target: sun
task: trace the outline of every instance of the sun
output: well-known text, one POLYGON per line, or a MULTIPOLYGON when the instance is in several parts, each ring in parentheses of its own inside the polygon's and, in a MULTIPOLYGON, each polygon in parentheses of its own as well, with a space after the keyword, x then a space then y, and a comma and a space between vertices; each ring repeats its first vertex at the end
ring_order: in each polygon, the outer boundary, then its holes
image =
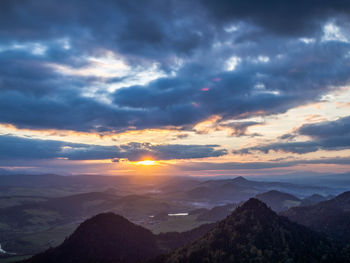
POLYGON ((144 160, 142 161, 138 161, 137 164, 144 165, 155 165, 156 162, 152 160, 144 160))

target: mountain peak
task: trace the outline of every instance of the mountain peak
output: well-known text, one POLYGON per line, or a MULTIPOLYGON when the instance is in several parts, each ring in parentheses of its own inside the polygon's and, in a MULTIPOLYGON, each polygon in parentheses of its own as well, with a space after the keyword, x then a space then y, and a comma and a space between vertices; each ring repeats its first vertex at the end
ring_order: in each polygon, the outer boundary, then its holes
POLYGON ((71 236, 66 239, 59 247, 49 250, 30 259, 26 262, 33 262, 37 263, 48 262, 56 263, 67 262, 83 263, 96 262, 104 263, 105 262, 125 262, 127 258, 129 262, 137 262, 155 257, 159 253, 156 242, 156 237, 148 230, 132 223, 122 216, 111 213, 102 213, 91 218, 82 223, 71 236))
POLYGON ((93 224, 91 223, 98 224, 103 222, 105 224, 109 224, 111 223, 117 226, 119 226, 123 224, 129 224, 131 225, 132 223, 124 217, 120 215, 112 213, 113 212, 108 212, 104 213, 101 213, 92 217, 84 222, 82 223, 80 227, 84 227, 86 225, 93 224))
POLYGON ((334 254, 327 254, 327 250, 331 251, 331 245, 327 240, 318 234, 304 227, 291 222, 285 218, 278 215, 269 208, 262 202, 255 198, 251 198, 246 202, 235 210, 232 214, 218 224, 204 236, 186 247, 181 249, 158 261, 162 263, 177 263, 184 262, 188 263, 205 262, 295 262, 336 262, 334 259, 334 254), (323 261, 324 257, 328 260, 323 261))
POLYGON ((238 213, 239 213, 243 211, 250 211, 263 215, 267 213, 270 214, 275 214, 265 203, 256 198, 250 198, 249 200, 244 203, 233 212, 238 213))
POLYGON ((152 236, 152 233, 150 231, 132 223, 124 217, 110 212, 106 213, 102 213, 92 217, 81 224, 73 234, 69 237, 68 241, 74 241, 75 239, 86 238, 87 236, 92 237, 96 240, 100 239, 105 239, 106 236, 110 236, 112 234, 116 237, 121 237, 127 233, 133 233, 140 232, 144 235, 148 235, 152 236))
POLYGON ((255 210, 259 209, 270 210, 265 203, 256 198, 250 198, 248 201, 244 202, 244 203, 241 207, 241 209, 251 209, 255 210))
POLYGON ((247 182, 248 180, 242 176, 239 176, 232 179, 232 180, 236 182, 247 182))
POLYGON ((250 199, 234 210, 231 215, 226 218, 226 219, 221 222, 224 224, 236 224, 237 220, 242 222, 243 224, 248 223, 248 225, 257 225, 255 224, 262 225, 267 224, 277 219, 278 215, 272 210, 263 202, 255 198, 250 198, 250 199))

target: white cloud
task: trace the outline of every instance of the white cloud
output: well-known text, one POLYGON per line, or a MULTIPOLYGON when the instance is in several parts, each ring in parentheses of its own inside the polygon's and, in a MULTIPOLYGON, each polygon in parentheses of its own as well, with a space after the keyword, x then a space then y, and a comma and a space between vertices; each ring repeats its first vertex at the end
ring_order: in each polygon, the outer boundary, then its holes
POLYGON ((238 30, 238 27, 235 25, 231 25, 226 27, 225 26, 224 31, 225 31, 229 33, 234 32, 238 30))
POLYGON ((29 42, 25 43, 17 44, 19 43, 13 43, 8 45, 4 45, 0 46, 0 52, 3 52, 17 50, 21 50, 32 54, 33 55, 41 56, 45 54, 48 48, 47 46, 41 43, 32 42, 29 42))
POLYGON ((230 71, 234 71, 238 65, 241 61, 241 58, 237 57, 238 56, 234 56, 230 58, 226 61, 226 70, 230 71))
POLYGON ((301 38, 298 40, 306 44, 310 44, 315 43, 316 40, 313 38, 301 38))
POLYGON ((323 29, 324 34, 322 38, 322 41, 334 41, 349 42, 348 38, 345 36, 340 27, 339 27, 335 24, 332 22, 326 24, 323 29))

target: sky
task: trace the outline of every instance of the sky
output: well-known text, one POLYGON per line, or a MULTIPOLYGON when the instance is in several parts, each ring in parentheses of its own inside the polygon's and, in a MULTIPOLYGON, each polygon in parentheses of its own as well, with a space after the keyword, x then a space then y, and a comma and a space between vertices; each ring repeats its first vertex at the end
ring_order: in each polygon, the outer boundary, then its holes
POLYGON ((145 175, 149 174, 210 176, 287 174, 292 173, 343 173, 350 172, 350 2, 345 0, 293 1, 269 0, 224 0, 220 1, 200 0, 179 1, 171 0, 120 1, 66 0, 0 0, 0 173, 43 173, 72 174, 145 175))

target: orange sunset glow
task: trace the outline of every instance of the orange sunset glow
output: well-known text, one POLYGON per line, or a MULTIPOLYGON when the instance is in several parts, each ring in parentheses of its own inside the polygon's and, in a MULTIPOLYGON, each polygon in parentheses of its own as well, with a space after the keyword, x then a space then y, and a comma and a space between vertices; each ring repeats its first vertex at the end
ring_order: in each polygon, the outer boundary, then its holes
MULTIPOLYGON (((0 169, 13 172, 72 174, 101 174, 115 175, 130 174, 148 166, 167 175, 176 174, 215 176, 225 174, 270 175, 270 168, 281 174, 300 173, 300 166, 307 172, 331 171, 338 174, 350 169, 349 108, 350 89, 349 66, 350 38, 346 26, 332 16, 311 24, 304 32, 302 26, 286 20, 288 30, 280 27, 280 17, 270 24, 260 17, 238 17, 218 22, 224 15, 216 15, 217 9, 203 4, 174 7, 149 16, 149 24, 159 27, 154 35, 148 28, 136 29, 131 25, 143 26, 143 21, 134 21, 134 13, 112 5, 111 10, 124 22, 110 21, 114 33, 110 35, 108 24, 96 17, 92 17, 64 2, 61 8, 71 10, 65 19, 54 19, 53 9, 48 11, 49 21, 41 22, 26 21, 32 16, 23 15, 20 24, 2 23, 9 26, 0 42, 0 106, 0 169), (41 32, 31 25, 42 25, 41 32), (192 8, 199 12, 192 15, 192 8), (160 15, 164 11, 170 14, 160 15), (19 32, 25 32, 26 38, 19 32)), ((35 5, 28 13, 40 17, 43 10, 35 5)), ((159 6, 151 7, 157 11, 159 6)))
POLYGON ((149 166, 157 164, 156 163, 156 162, 152 160, 142 160, 144 161, 140 161, 136 162, 136 164, 149 166))

